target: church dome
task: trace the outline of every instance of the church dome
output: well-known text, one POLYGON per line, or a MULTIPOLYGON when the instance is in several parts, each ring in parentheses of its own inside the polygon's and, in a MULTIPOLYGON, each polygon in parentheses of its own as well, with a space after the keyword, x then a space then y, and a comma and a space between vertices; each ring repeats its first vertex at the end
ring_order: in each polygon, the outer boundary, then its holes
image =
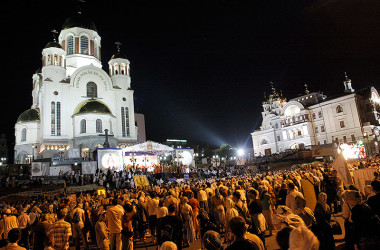
POLYGON ((84 14, 77 13, 77 14, 73 16, 66 19, 62 26, 62 30, 71 28, 76 27, 78 27, 92 30, 97 32, 97 31, 96 27, 92 21, 84 16, 82 15, 84 14))
POLYGON ((18 117, 17 122, 17 123, 32 122, 40 122, 40 113, 39 109, 30 109, 25 111, 18 117))
POLYGON ((89 100, 87 101, 86 101, 77 107, 74 112, 74 115, 79 114, 89 113, 93 113, 112 114, 109 108, 103 103, 99 101, 95 100, 89 100))
POLYGON ((45 48, 49 48, 53 47, 62 49, 62 46, 58 43, 56 41, 52 41, 48 43, 47 43, 45 47, 45 48))
POLYGON ((120 52, 118 52, 114 54, 111 58, 111 60, 114 59, 121 58, 122 59, 126 59, 127 58, 126 55, 120 52))

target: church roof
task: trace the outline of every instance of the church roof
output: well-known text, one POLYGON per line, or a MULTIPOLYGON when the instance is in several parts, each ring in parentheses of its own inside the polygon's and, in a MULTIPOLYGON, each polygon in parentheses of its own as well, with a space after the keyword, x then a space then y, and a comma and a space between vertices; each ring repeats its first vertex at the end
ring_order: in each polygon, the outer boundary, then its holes
POLYGON ((126 59, 127 58, 126 55, 120 52, 118 52, 114 54, 111 58, 111 60, 114 59, 119 58, 126 59))
POLYGON ((97 32, 97 30, 95 24, 89 19, 82 14, 80 13, 78 13, 73 16, 70 17, 65 20, 62 26, 62 30, 71 28, 76 27, 84 28, 86 29, 90 29, 97 32))
POLYGON ((87 113, 91 113, 112 114, 109 108, 103 103, 97 100, 91 99, 90 99, 79 105, 78 106, 75 110, 73 115, 87 113))
POLYGON ((18 117, 17 122, 17 123, 32 122, 40 122, 40 113, 39 109, 29 109, 25 111, 18 117))
POLYGON ((52 48, 50 47, 61 48, 62 50, 62 46, 58 43, 56 41, 52 41, 48 43, 47 43, 45 47, 46 48, 52 48))

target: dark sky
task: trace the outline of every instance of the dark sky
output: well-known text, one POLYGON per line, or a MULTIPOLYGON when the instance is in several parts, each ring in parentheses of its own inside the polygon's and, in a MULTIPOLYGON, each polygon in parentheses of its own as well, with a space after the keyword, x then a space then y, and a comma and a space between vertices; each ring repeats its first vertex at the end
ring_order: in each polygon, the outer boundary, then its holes
MULTIPOLYGON (((322 91, 329 96, 342 92, 344 88, 342 82, 346 70, 356 89, 370 85, 379 86, 380 76, 380 2, 375 0, 370 1, 330 0, 319 1, 305 0, 252 1, 226 0, 175 0, 92 1, 88 0, 84 10, 94 22, 102 39, 102 66, 108 73, 108 60, 116 50, 114 42, 119 41, 123 44, 121 49, 131 63, 132 87, 135 91, 135 106, 137 111, 145 115, 147 139, 160 142, 168 138, 182 139, 219 146, 224 142, 236 147, 241 146, 252 147, 250 133, 260 125, 263 96, 264 91, 269 92, 269 82, 273 81, 276 88, 282 90, 285 97, 292 98, 304 92, 303 84, 308 83, 310 91, 322 91)), ((1 132, 6 133, 10 143, 14 143, 14 124, 19 114, 31 106, 32 74, 41 64, 41 50, 51 39, 50 29, 60 29, 65 19, 76 12, 76 2, 72 0, 62 1, 14 1, 2 6, 0 18, 2 26, 1 44, 2 52, 2 85, 10 91, 2 91, 1 104, 4 114, 0 122, 1 132)))

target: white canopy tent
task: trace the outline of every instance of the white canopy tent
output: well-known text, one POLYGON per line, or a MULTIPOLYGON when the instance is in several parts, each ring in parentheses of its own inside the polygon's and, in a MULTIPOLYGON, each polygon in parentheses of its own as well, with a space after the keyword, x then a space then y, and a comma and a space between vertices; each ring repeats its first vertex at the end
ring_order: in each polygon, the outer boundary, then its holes
POLYGON ((158 154, 170 153, 171 152, 175 150, 173 148, 166 145, 151 141, 146 141, 146 142, 134 145, 129 147, 123 148, 123 152, 146 152, 158 154))
POLYGON ((165 154, 171 154, 174 150, 173 148, 166 145, 151 141, 148 141, 143 143, 137 144, 129 147, 123 148, 123 156, 125 165, 131 165, 139 167, 145 167, 149 169, 148 172, 153 171, 153 166, 160 163, 159 156, 165 154))

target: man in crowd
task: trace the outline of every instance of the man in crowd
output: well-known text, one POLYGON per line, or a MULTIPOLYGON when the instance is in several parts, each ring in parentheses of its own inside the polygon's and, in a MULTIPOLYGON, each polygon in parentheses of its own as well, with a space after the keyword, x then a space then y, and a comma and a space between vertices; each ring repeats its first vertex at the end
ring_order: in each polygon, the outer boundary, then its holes
POLYGON ((122 218, 125 212, 123 206, 119 205, 120 201, 119 199, 113 199, 112 204, 112 206, 108 208, 106 214, 106 218, 110 235, 110 246, 113 250, 116 246, 116 250, 121 250, 122 248, 121 232, 122 230, 122 218))
POLYGON ((49 228, 48 234, 53 236, 54 242, 54 248, 56 249, 60 249, 65 250, 69 249, 69 237, 72 236, 72 232, 70 223, 67 222, 63 219, 66 217, 66 213, 64 209, 62 209, 58 211, 57 215, 58 221, 51 225, 49 228))

